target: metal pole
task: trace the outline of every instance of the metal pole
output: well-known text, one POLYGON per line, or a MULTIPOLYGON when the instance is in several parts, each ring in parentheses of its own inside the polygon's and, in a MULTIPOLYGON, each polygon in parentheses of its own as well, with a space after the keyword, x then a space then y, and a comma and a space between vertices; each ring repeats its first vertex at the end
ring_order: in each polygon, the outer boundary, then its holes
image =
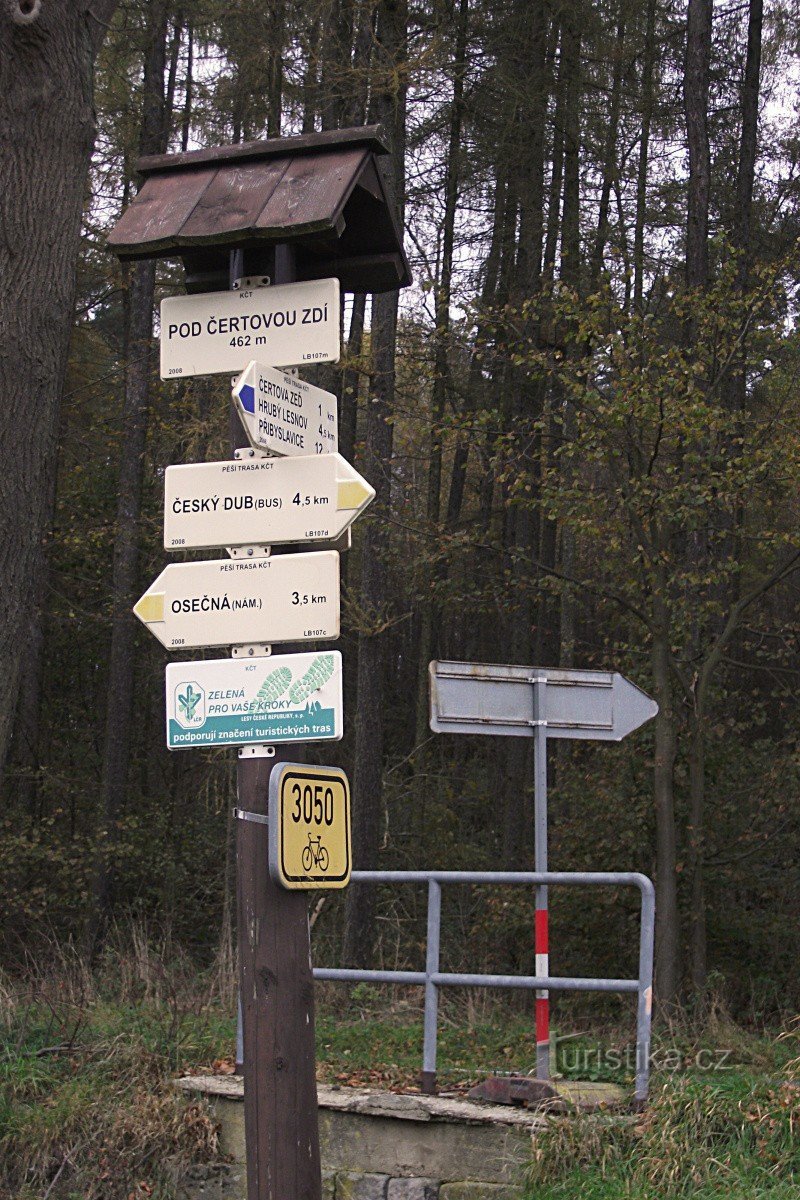
POLYGON ((428 887, 428 901, 424 1025, 423 1066, 421 1077, 421 1088, 424 1094, 435 1094, 436 1089, 437 1028, 438 1008, 438 988, 432 978, 439 970, 441 901, 441 886, 436 880, 430 879, 428 887))
MULTIPOLYGON (((306 893, 285 890, 271 879, 268 868, 268 828, 265 822, 237 820, 237 924, 243 1035, 245 1143, 248 1200, 322 1200, 314 1032, 314 995, 306 893)), ((280 745, 272 757, 239 757, 237 777, 238 808, 251 813, 267 815, 270 774, 277 763, 303 759, 297 748, 280 745)), ((231 253, 231 284, 246 275, 267 277, 274 285, 295 280, 293 248, 279 244, 254 270, 241 250, 231 253)), ((231 433, 234 450, 246 444, 243 426, 232 410, 231 433)))
MULTIPOLYGON (((548 869, 547 822, 547 779, 546 676, 539 676, 534 683, 534 815, 535 839, 535 873, 546 873, 548 869)), ((535 1006, 536 1044, 536 1078, 542 1080, 550 1079, 549 994, 548 990, 536 990, 535 1006)), ((549 973, 548 886, 536 886, 535 901, 535 975, 546 979, 549 973)))
POLYGON ((653 990, 653 970, 655 923, 655 890, 651 881, 647 878, 641 886, 641 910, 637 1030, 635 1093, 635 1104, 641 1108, 646 1104, 649 1086, 649 1069, 653 990))
POLYGON ((237 1016, 236 1039, 235 1066, 235 1075, 243 1076, 244 1052, 243 1027, 242 1016, 241 989, 237 989, 237 1016))

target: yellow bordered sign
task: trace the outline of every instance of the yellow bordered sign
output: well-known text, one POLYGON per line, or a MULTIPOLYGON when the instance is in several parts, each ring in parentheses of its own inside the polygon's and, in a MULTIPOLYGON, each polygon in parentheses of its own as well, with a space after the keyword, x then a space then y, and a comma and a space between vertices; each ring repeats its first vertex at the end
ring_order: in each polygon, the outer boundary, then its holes
POLYGON ((338 768, 283 763, 273 768, 270 779, 269 805, 270 873, 274 880, 287 889, 339 889, 348 886, 351 869, 351 829, 349 784, 344 771, 338 768))

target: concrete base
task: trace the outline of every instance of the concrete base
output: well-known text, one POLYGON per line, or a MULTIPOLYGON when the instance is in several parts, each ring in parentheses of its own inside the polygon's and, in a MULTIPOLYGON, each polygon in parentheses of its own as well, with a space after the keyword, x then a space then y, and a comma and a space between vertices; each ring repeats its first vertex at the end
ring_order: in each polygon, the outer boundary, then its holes
MULTIPOLYGON (((324 1179, 323 1200, 483 1200, 520 1200, 525 1169, 531 1159, 532 1139, 547 1119, 541 1112, 444 1096, 403 1095, 370 1089, 318 1086, 321 1159, 324 1179)), ((243 1080, 232 1076, 197 1076, 177 1080, 177 1087, 206 1097, 220 1126, 220 1146, 231 1161, 230 1167, 209 1169, 205 1178, 201 1167, 181 1185, 186 1200, 246 1200, 243 1094, 243 1080)), ((560 1098, 555 1109, 620 1107, 626 1099, 623 1090, 610 1084, 558 1084, 560 1098)))

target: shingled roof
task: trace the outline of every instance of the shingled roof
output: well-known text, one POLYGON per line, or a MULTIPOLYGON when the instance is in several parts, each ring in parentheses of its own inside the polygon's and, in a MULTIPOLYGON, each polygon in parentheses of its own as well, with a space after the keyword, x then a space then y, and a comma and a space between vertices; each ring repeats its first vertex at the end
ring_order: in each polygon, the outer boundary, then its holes
POLYGON ((144 183, 109 235, 108 246, 123 260, 182 256, 187 270, 187 284, 192 291, 192 279, 204 291, 216 276, 226 288, 229 250, 249 250, 287 242, 294 246, 298 280, 337 276, 344 290, 375 292, 397 289, 412 282, 397 223, 376 158, 389 154, 378 127, 373 126, 147 157, 136 164, 144 183))

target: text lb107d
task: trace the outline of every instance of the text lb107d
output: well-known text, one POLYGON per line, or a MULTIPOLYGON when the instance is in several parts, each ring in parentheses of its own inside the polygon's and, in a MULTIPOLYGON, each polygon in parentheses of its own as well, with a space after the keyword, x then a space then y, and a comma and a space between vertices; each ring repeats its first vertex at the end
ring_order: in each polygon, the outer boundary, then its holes
POLYGON ((269 788, 269 867, 272 878, 283 887, 292 890, 341 889, 349 884, 351 869, 351 836, 350 789, 346 775, 340 768, 288 763, 282 763, 272 769, 269 788))

